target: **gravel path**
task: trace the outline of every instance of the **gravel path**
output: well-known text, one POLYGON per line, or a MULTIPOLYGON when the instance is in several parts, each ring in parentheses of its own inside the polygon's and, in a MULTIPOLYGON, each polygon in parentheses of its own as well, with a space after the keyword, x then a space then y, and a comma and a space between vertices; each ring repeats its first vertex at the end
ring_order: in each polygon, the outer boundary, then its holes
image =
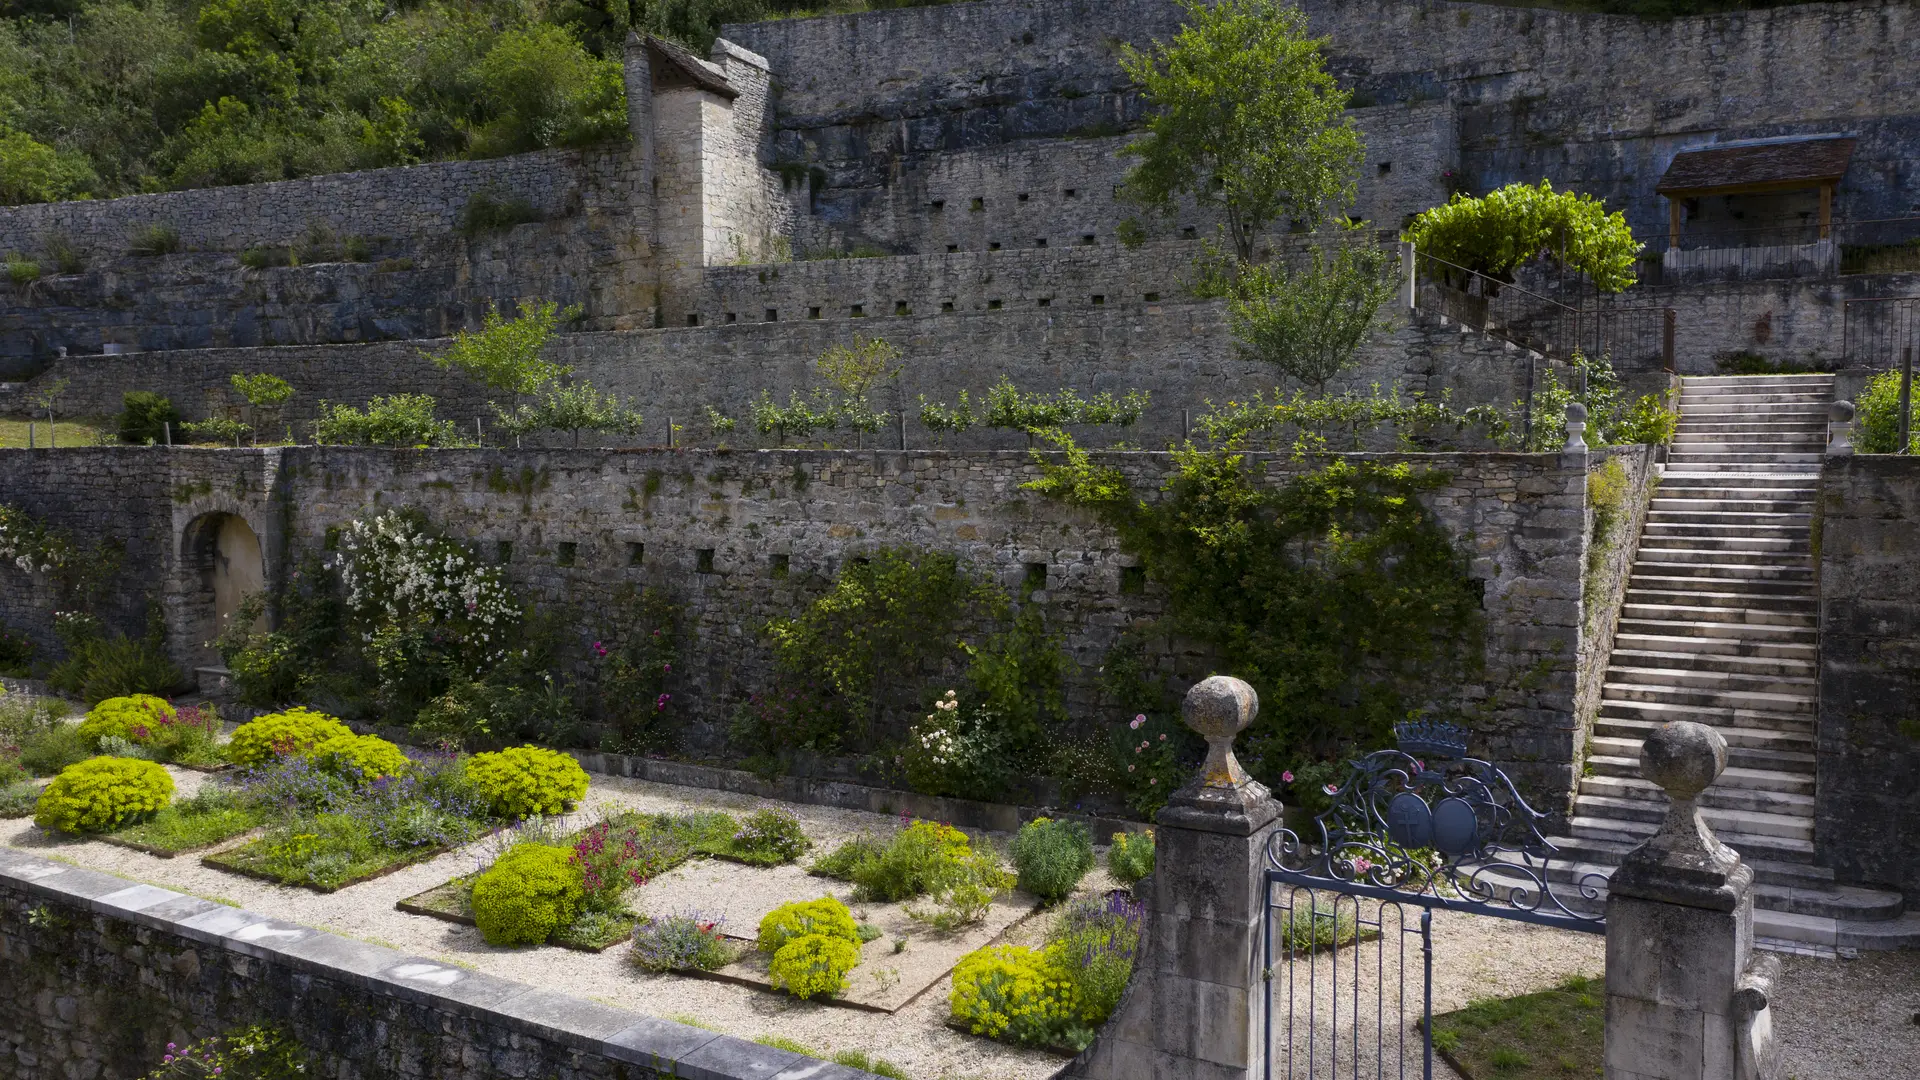
MULTIPOLYGON (((748 1038, 780 1034, 824 1053, 858 1049, 901 1065, 918 1080, 1040 1080, 1057 1070, 1062 1060, 954 1032, 945 1027, 950 981, 944 978, 892 1016, 821 1005, 716 982, 644 973, 626 963, 624 946, 594 956, 555 948, 521 950, 487 947, 474 929, 396 911, 394 902, 472 870, 486 841, 329 896, 277 886, 208 868, 192 856, 169 860, 98 842, 47 838, 26 819, 0 821, 0 843, 46 852, 91 868, 242 906, 262 913, 648 1014, 689 1022, 748 1038)), ((1791 1080, 1920 1076, 1920 953, 1867 954, 1853 961, 1787 957, 1775 1009, 1791 1080)), ((1542 990, 1574 974, 1600 975, 1605 967, 1603 937, 1443 911, 1434 917, 1434 1010, 1440 1013, 1482 999, 1542 990)), ((883 834, 899 825, 892 817, 595 775, 582 817, 626 809, 657 811, 720 809, 738 813, 781 805, 797 814, 820 851, 860 832, 883 834)), ((700 893, 684 891, 703 877, 697 864, 660 882, 659 895, 635 897, 667 911, 695 904, 700 893)), ((1036 946, 1051 918, 1043 914, 1012 926, 1000 940, 1036 946)), ((1375 971, 1362 970, 1363 982, 1397 984, 1399 956, 1392 949, 1375 971)), ((1413 1010, 1418 1011, 1420 953, 1414 936, 1406 952, 1413 1010)), ((200 773, 171 768, 182 797, 208 780, 200 773)), ((1083 882, 1082 893, 1096 896, 1113 885, 1098 869, 1083 882)), ((1005 846, 1006 835, 987 833, 977 839, 1005 846)), ((1458 1080, 1436 1059, 1435 1076, 1458 1080)), ((1412 1058, 1407 1075, 1418 1075, 1418 1056, 1412 1058)), ((734 906, 714 897, 713 908, 734 906)), ((1369 952, 1361 967, 1376 966, 1369 952)))

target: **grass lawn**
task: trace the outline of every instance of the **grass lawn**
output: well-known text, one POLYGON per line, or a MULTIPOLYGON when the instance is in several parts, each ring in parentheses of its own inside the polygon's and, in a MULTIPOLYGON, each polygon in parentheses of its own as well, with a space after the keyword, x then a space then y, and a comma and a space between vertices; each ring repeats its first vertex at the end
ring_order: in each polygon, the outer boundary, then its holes
MULTIPOLYGON (((100 443, 103 433, 117 445, 116 428, 110 428, 101 422, 60 420, 56 425, 54 445, 61 447, 94 446, 100 443)), ((28 447, 29 421, 22 419, 0 418, 0 448, 23 448, 28 447)), ((46 448, 49 444, 48 424, 42 420, 34 422, 37 447, 46 448)))
POLYGON ((1467 1080, 1497 1080, 1501 1078, 1589 1078, 1603 1076, 1602 1059, 1605 1004, 1602 979, 1576 976, 1550 990, 1508 998, 1478 1000, 1465 1008, 1434 1017, 1434 1044, 1448 1063, 1467 1080))
POLYGON ((160 854, 179 854, 211 846, 247 832, 265 823, 265 815, 256 810, 241 806, 231 799, 204 803, 189 799, 163 809, 148 821, 115 831, 111 838, 160 854))

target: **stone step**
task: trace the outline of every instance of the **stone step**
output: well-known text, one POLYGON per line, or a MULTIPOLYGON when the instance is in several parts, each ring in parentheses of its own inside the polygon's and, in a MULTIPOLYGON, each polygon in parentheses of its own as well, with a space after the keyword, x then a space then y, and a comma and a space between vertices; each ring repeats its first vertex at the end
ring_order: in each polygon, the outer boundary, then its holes
POLYGON ((1676 600, 1689 604, 1760 608, 1796 612, 1818 609, 1814 583, 1805 580, 1727 579, 1688 575, 1671 575, 1652 572, 1636 572, 1629 576, 1629 599, 1676 600))
MULTIPOLYGON (((1785 862, 1805 862, 1813 859, 1813 841, 1808 838, 1747 833, 1728 828, 1714 827, 1720 840, 1744 855, 1785 862)), ((1657 822, 1652 823, 1575 815, 1569 819, 1569 830, 1573 836, 1636 844, 1650 837, 1657 829, 1657 822)), ((1716 812, 1703 810, 1703 815, 1711 817, 1716 812)), ((1739 812, 1719 812, 1731 816, 1739 812)))
POLYGON ((1663 474, 1659 492, 1663 497, 1764 499, 1789 500, 1811 503, 1816 496, 1818 471, 1786 471, 1770 474, 1732 474, 1716 471, 1670 470, 1663 474))
POLYGON ((1699 514, 1738 520, 1730 516, 1737 514, 1789 516, 1795 518, 1810 519, 1813 507, 1812 491, 1808 490, 1801 498, 1762 498, 1763 493, 1727 490, 1712 494, 1701 494, 1705 489, 1662 489, 1662 493, 1649 501, 1649 513, 1699 514))
MULTIPOLYGON (((1623 640, 1617 635, 1614 652, 1609 662, 1611 670, 1645 669, 1705 671, 1742 674, 1747 676, 1805 679, 1811 683, 1818 678, 1818 663, 1809 656, 1795 657, 1755 655, 1707 648, 1686 649, 1687 639, 1676 639, 1683 643, 1681 647, 1672 646, 1664 639, 1647 640, 1647 635, 1632 635, 1623 640)), ((1724 642, 1735 649, 1745 645, 1740 642, 1724 642)), ((1700 639, 1700 644, 1714 644, 1706 639, 1700 639)))
POLYGON ((1633 577, 1692 578, 1746 581, 1771 581, 1786 584, 1812 585, 1813 573, 1809 557, 1792 557, 1802 565, 1781 565, 1740 560, 1734 553, 1692 552, 1674 549, 1643 549, 1633 565, 1633 577))
MULTIPOLYGON (((1810 815, 1791 814, 1708 805, 1702 804, 1702 817, 1717 834, 1750 836, 1805 841, 1811 848, 1814 832, 1814 820, 1810 815)), ((1665 794, 1655 791, 1659 801, 1583 794, 1576 801, 1574 813, 1576 819, 1608 820, 1626 825, 1645 825, 1650 833, 1664 820, 1667 810, 1665 794)))
POLYGON ((1756 944, 1763 947, 1776 943, 1791 945, 1810 945, 1828 949, 1881 950, 1905 949, 1920 946, 1920 913, 1908 913, 1889 919, 1840 919, 1789 913, 1760 908, 1757 890, 1753 930, 1756 944))
POLYGON ((1783 535, 1808 537, 1811 530, 1811 514, 1722 512, 1706 510, 1649 509, 1646 519, 1646 528, 1651 532, 1681 531, 1705 535, 1755 535, 1768 536, 1783 535))
POLYGON ((1637 554, 1636 562, 1700 563, 1728 564, 1783 569, 1804 568, 1811 572, 1811 551, 1796 553, 1789 550, 1764 546, 1746 547, 1704 547, 1671 545, 1658 543, 1659 538, 1653 538, 1655 542, 1643 541, 1637 554))
POLYGON ((1723 445, 1757 445, 1773 447, 1803 444, 1822 448, 1827 437, 1823 425, 1807 424, 1788 426, 1767 426, 1727 423, 1704 423, 1696 425, 1683 422, 1677 425, 1672 445, 1690 444, 1723 445))
MULTIPOLYGON (((1609 737, 1641 739, 1647 731, 1664 723, 1681 720, 1705 724, 1730 733, 1728 739, 1740 736, 1740 745, 1754 749, 1770 749, 1759 745, 1759 734, 1769 733, 1805 740, 1811 740, 1816 718, 1811 714, 1784 713, 1763 709, 1728 709, 1670 701, 1603 698, 1595 717, 1595 723, 1607 722, 1609 737)), ((1796 753, 1807 753, 1806 747, 1771 747, 1796 753)), ((1783 764, 1782 768, 1792 769, 1798 766, 1783 764)))
MULTIPOLYGON (((1735 749, 1812 755, 1815 738, 1811 731, 1782 731, 1759 727, 1737 727, 1721 724, 1714 727, 1726 739, 1730 752, 1735 749)), ((1603 713, 1594 720, 1593 729, 1595 738, 1642 740, 1659 726, 1655 723, 1638 719, 1627 719, 1603 713)))
POLYGON ((1769 388, 1809 387, 1831 389, 1835 376, 1830 373, 1793 373, 1742 375, 1687 376, 1681 381, 1684 387, 1714 388, 1727 386, 1769 388))
POLYGON ((1685 667, 1669 667, 1658 664, 1630 663, 1609 663, 1606 673, 1608 682, 1642 687, 1722 690, 1763 695, 1807 702, 1810 709, 1818 690, 1817 678, 1812 675, 1768 672, 1741 672, 1685 667))
POLYGON ((1713 475, 1725 482, 1729 477, 1762 476, 1774 479, 1785 470, 1804 468, 1804 476, 1815 477, 1823 456, 1816 454, 1799 455, 1803 460, 1789 460, 1787 455, 1760 456, 1756 455, 1717 455, 1705 453, 1675 453, 1669 459, 1671 467, 1702 475, 1713 475))
POLYGON ((1681 414, 1699 419, 1725 417, 1749 420, 1773 420, 1826 419, 1832 399, 1823 400, 1818 394, 1792 395, 1784 400, 1762 395, 1735 395, 1690 398, 1683 394, 1679 402, 1681 414))
MULTIPOLYGON (((1730 777, 1725 774, 1698 798, 1701 805, 1724 809, 1733 809, 1800 817, 1811 823, 1815 810, 1815 799, 1811 793, 1788 792, 1744 786, 1744 769, 1740 775, 1730 777)), ((1663 815, 1669 802, 1668 797, 1657 785, 1637 777, 1596 775, 1582 778, 1578 788, 1579 796, 1645 803, 1663 815)))
POLYGON ((1652 679, 1649 674, 1629 669, 1609 669, 1603 684, 1602 717, 1606 717, 1608 704, 1626 705, 1636 703, 1677 705, 1707 711, 1725 710, 1730 717, 1739 712, 1789 717, 1802 716, 1809 725, 1817 710, 1811 695, 1742 689, 1731 686, 1675 685, 1684 680, 1703 679, 1715 676, 1730 679, 1739 677, 1717 672, 1671 672, 1659 682, 1625 681, 1629 675, 1636 679, 1652 679))
MULTIPOLYGON (((1729 746, 1729 767, 1804 774, 1810 777, 1814 774, 1814 755, 1810 752, 1765 749, 1743 746, 1729 746)), ((1637 762, 1643 739, 1636 737, 1595 735, 1591 740, 1592 751, 1605 756, 1631 758, 1637 762)))
MULTIPOLYGON (((1800 945, 1864 948, 1903 948, 1920 941, 1920 916, 1904 913, 1904 898, 1897 892, 1818 883, 1764 873, 1758 868, 1769 861, 1742 857, 1755 870, 1754 929, 1756 939, 1800 945)), ((1610 876, 1617 863, 1578 861, 1565 857, 1548 865, 1546 877, 1557 887, 1553 894, 1574 911, 1603 912, 1607 889, 1599 881, 1610 876), (1591 898, 1579 895, 1584 891, 1596 893, 1591 898)), ((1567 857, 1576 838, 1554 837, 1552 841, 1567 857)))
POLYGON ((1623 608, 1616 632, 1701 639, 1741 639, 1756 643, 1792 644, 1812 647, 1817 644, 1816 615, 1811 609, 1803 613, 1752 608, 1718 607, 1703 605, 1659 604, 1630 600, 1623 608))
MULTIPOLYGON (((1636 843, 1562 835, 1547 838, 1558 851, 1557 860, 1567 864, 1567 877, 1558 877, 1550 866, 1549 873, 1555 880, 1572 881, 1575 873, 1599 873, 1609 875, 1636 843), (1586 868, 1577 872, 1576 867, 1586 868)), ((1756 882, 1785 887, 1817 890, 1838 888, 1833 870, 1810 862, 1743 857, 1743 861, 1753 868, 1756 882)))
MULTIPOLYGON (((1709 791, 1736 786, 1742 790, 1782 793, 1811 798, 1815 791, 1816 777, 1812 774, 1763 769, 1729 767, 1709 791)), ((1590 753, 1585 760, 1591 775, 1582 779, 1607 778, 1634 780, 1642 783, 1639 760, 1590 753)))
MULTIPOLYGON (((1615 648, 1641 654, 1672 656, 1676 654, 1708 655, 1730 659, 1787 661, 1802 667, 1817 667, 1817 646, 1810 641, 1775 640, 1750 635, 1752 630, 1773 628, 1728 625, 1726 635, 1690 634, 1679 628, 1697 624, 1675 623, 1665 624, 1623 619, 1616 629, 1615 648)), ((1813 631, 1799 631, 1811 637, 1813 631)))
POLYGON ((1762 555, 1773 552, 1810 557, 1810 528, 1796 530, 1800 535, 1764 535, 1752 527, 1725 527, 1659 524, 1649 523, 1642 535, 1642 549, 1659 550, 1698 550, 1748 553, 1762 555), (1715 527, 1727 531, 1714 532, 1715 527))

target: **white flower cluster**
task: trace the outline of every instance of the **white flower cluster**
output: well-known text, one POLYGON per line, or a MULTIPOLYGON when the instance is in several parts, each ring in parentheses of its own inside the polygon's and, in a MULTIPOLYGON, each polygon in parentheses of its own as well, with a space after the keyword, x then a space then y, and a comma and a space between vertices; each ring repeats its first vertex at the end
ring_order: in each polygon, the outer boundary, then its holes
POLYGON ((482 566, 457 542, 425 533, 418 524, 396 511, 369 520, 354 520, 339 538, 343 555, 337 564, 351 610, 369 621, 397 623, 421 618, 450 630, 464 628, 480 643, 494 643, 496 636, 503 639, 522 614, 497 568, 482 566))
POLYGON ((964 716, 955 691, 949 690, 946 695, 935 703, 935 711, 912 729, 910 739, 925 763, 941 769, 969 766, 988 751, 988 740, 981 734, 979 724, 964 716))
POLYGON ((46 574, 66 564, 68 553, 67 545, 50 535, 23 510, 0 503, 0 563, 11 563, 24 572, 46 574))

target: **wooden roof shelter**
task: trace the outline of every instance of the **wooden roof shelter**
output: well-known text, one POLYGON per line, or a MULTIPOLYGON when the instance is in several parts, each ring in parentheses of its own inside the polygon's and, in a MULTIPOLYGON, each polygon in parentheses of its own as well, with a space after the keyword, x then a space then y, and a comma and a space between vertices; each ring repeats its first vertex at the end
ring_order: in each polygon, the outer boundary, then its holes
POLYGON ((1830 236, 1833 191, 1848 168, 1857 139, 1842 135, 1814 135, 1752 140, 1706 146, 1677 153, 1655 190, 1669 200, 1670 245, 1679 246, 1682 200, 1702 196, 1777 192, 1817 188, 1820 193, 1820 235, 1823 240, 1830 236))

